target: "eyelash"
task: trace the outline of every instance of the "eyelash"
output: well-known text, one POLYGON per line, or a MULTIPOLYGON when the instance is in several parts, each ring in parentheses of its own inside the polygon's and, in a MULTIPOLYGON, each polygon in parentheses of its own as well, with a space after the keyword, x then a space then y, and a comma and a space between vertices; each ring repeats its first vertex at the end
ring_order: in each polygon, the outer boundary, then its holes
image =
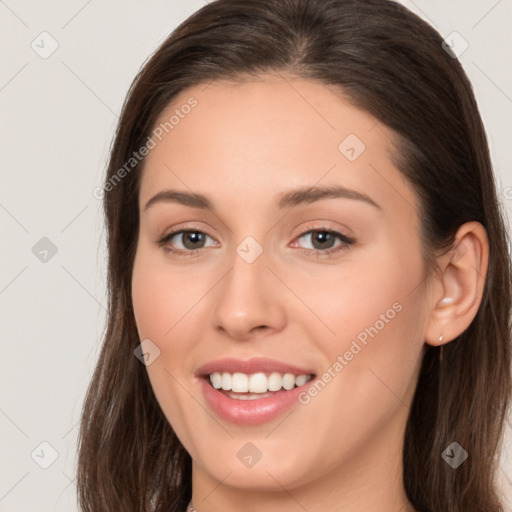
MULTIPOLYGON (((316 226, 314 227, 310 227, 298 235, 295 239, 300 239, 306 235, 316 232, 327 233, 333 235, 341 241, 341 244, 325 250, 311 249, 304 249, 307 251, 313 251, 318 256, 322 257, 329 256, 347 249, 357 241, 339 232, 323 226, 316 226)), ((186 229, 176 228, 175 230, 165 235, 160 239, 155 242, 158 246, 163 248, 166 252, 171 253, 179 257, 193 257, 198 255, 198 254, 203 248, 188 250, 174 249, 164 246, 176 235, 182 233, 201 233, 209 237, 208 233, 199 227, 190 226, 186 229)))

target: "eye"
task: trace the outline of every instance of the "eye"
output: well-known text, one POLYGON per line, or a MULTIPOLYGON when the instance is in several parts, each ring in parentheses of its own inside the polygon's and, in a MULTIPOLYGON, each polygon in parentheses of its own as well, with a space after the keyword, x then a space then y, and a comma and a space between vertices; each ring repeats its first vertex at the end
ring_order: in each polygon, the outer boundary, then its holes
MULTIPOLYGON (((204 231, 196 227, 192 227, 188 229, 183 229, 177 228, 173 231, 165 235, 160 239, 155 242, 158 246, 163 247, 165 251, 172 253, 178 256, 194 256, 199 255, 201 249, 209 247, 206 243, 208 238, 214 242, 210 246, 216 246, 217 242, 204 231)), ((317 256, 326 256, 346 249, 351 245, 355 243, 355 240, 337 231, 323 227, 316 227, 304 232, 295 239, 298 241, 309 238, 311 247, 302 247, 307 251, 313 251, 317 256)), ((290 246, 297 247, 297 242, 293 242, 290 246)))
POLYGON ((204 231, 198 228, 188 229, 189 230, 181 229, 175 230, 167 234, 156 242, 159 246, 163 246, 168 252, 172 252, 181 255, 193 253, 199 249, 206 248, 205 243, 207 238, 213 239, 204 231))
POLYGON ((355 240, 339 232, 322 227, 309 230, 300 235, 296 240, 306 239, 310 238, 312 247, 305 249, 315 251, 317 255, 322 254, 322 255, 334 253, 345 249, 349 246, 355 243, 355 240), (336 246, 336 240, 340 241, 336 246))

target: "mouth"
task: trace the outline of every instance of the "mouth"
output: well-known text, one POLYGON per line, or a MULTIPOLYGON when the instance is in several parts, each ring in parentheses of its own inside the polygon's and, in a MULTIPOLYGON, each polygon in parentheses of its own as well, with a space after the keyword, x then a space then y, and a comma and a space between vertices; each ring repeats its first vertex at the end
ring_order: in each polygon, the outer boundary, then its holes
POLYGON ((249 374, 238 372, 233 373, 225 372, 216 372, 202 376, 211 387, 228 397, 237 400, 257 400, 273 396, 279 392, 288 391, 304 385, 314 378, 314 374, 304 374, 296 375, 292 373, 268 372, 260 372, 249 374))
POLYGON ((299 395, 316 378, 316 374, 309 369, 301 368, 278 361, 264 358, 257 358, 248 360, 225 359, 211 362, 199 368, 195 374, 201 386, 202 393, 207 404, 213 412, 220 418, 231 423, 246 425, 262 424, 283 415, 287 411, 297 405, 299 401, 299 395))

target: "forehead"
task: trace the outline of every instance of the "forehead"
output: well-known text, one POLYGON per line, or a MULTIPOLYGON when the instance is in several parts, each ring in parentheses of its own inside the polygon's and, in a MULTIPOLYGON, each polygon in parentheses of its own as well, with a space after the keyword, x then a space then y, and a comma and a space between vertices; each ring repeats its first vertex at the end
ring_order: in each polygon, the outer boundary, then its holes
POLYGON ((223 194, 232 191, 242 205, 268 197, 268 192, 293 186, 309 186, 335 183, 364 192, 385 204, 393 204, 399 195, 409 210, 414 201, 414 194, 402 175, 391 163, 392 132, 367 113, 351 105, 340 89, 311 81, 290 77, 263 76, 240 83, 220 80, 194 86, 182 91, 160 115, 155 125, 161 134, 147 157, 141 185, 142 200, 166 187, 189 188, 196 192, 223 194))

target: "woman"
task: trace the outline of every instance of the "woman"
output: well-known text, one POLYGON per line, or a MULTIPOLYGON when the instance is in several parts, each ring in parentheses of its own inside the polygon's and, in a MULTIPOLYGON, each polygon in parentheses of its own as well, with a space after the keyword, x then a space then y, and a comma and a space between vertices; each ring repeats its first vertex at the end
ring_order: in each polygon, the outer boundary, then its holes
POLYGON ((385 0, 217 0, 199 10, 171 34, 137 75, 123 109, 103 189, 108 238, 110 308, 104 346, 86 398, 80 436, 78 482, 80 505, 85 512, 111 511, 326 510, 497 512, 503 507, 494 485, 496 459, 511 392, 510 343, 511 274, 504 223, 498 204, 485 133, 470 84, 455 56, 431 27, 397 3, 385 0))

